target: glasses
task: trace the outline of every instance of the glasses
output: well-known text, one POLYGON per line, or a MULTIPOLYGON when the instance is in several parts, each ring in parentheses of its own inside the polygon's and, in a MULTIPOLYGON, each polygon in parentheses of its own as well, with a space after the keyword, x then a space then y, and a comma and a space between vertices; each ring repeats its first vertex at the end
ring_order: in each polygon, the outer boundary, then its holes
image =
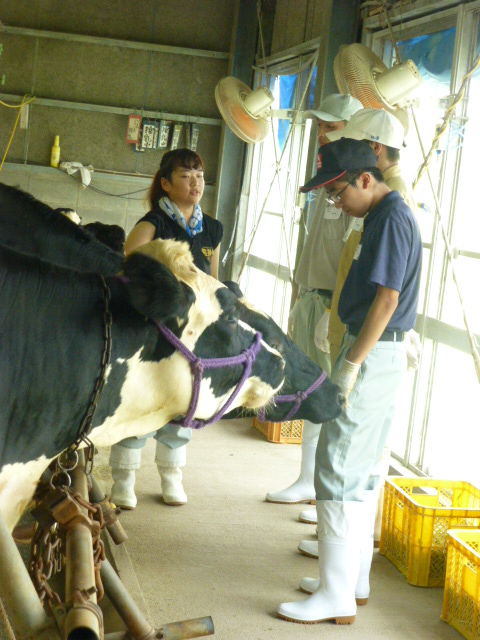
POLYGON ((336 194, 329 195, 325 195, 325 199, 329 204, 334 205, 339 202, 340 202, 342 194, 346 191, 346 189, 350 186, 357 180, 358 176, 355 176, 347 185, 336 194))

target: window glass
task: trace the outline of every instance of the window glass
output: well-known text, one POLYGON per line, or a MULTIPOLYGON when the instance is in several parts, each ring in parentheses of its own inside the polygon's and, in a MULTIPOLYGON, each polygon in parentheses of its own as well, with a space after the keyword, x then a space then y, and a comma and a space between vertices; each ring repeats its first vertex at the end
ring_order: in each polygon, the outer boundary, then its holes
POLYGON ((248 292, 247 297, 258 308, 269 314, 282 329, 286 334, 288 319, 288 307, 292 292, 290 283, 282 281, 274 276, 259 269, 247 266, 241 278, 240 285, 242 291, 248 292))
MULTIPOLYGON (((421 146, 427 154, 437 130, 443 119, 445 108, 450 91, 451 70, 453 63, 453 53, 456 29, 450 29, 397 42, 402 62, 411 59, 416 65, 422 78, 422 83, 415 93, 416 99, 414 113, 416 121, 411 122, 406 139, 406 146, 401 155, 402 170, 410 181, 415 180, 418 169, 423 159, 421 146), (420 133, 421 145, 416 130, 420 133)), ((418 218, 423 241, 427 243, 431 242, 434 223, 435 204, 427 177, 421 179, 414 192, 415 199, 419 207, 418 218)), ((429 166, 430 173, 434 185, 438 183, 442 159, 441 152, 435 152, 429 166)), ((395 53, 392 49, 393 61, 395 60, 395 53)))
MULTIPOLYGON (((424 251, 419 312, 426 315, 427 336, 424 340, 420 369, 416 374, 410 372, 401 391, 389 443, 393 451, 412 468, 433 476, 461 478, 479 484, 480 477, 476 451, 470 442, 477 427, 479 388, 472 355, 448 344, 456 344, 457 330, 465 331, 463 312, 443 238, 435 211, 435 203, 426 173, 417 185, 414 194, 419 207, 417 215, 425 247, 424 251)), ((480 216, 476 215, 476 170, 477 142, 480 132, 480 70, 471 79, 468 99, 458 107, 429 164, 431 179, 440 201, 443 222, 457 256, 454 263, 467 317, 474 332, 480 333, 480 302, 477 293, 480 274, 480 216)), ((423 160, 422 145, 425 153, 429 151, 451 99, 451 77, 457 63, 454 55, 458 37, 455 27, 398 42, 401 60, 413 59, 424 81, 416 94, 414 110, 417 127, 412 120, 407 137, 407 146, 402 152, 402 169, 414 179, 423 160)), ((386 65, 392 63, 394 48, 385 44, 386 65)), ((423 23, 418 30, 428 31, 429 23, 423 23)), ((461 44, 464 48, 468 45, 466 37, 461 44)))
MULTIPOLYGON (((478 408, 474 411, 474 398, 478 399, 479 389, 471 355, 464 353, 441 344, 437 348, 435 374, 430 392, 432 397, 429 406, 428 425, 422 469, 429 475, 436 477, 449 477, 469 481, 480 487, 480 467, 478 463, 478 408)), ((418 447, 413 454, 418 454, 418 447)))
MULTIPOLYGON (((480 92, 480 68, 477 68, 470 81, 469 87, 467 116, 465 120, 457 119, 452 123, 452 132, 453 144, 462 144, 462 171, 459 178, 459 184, 456 199, 455 222, 452 241, 455 247, 462 250, 471 251, 480 254, 480 217, 476 212, 477 191, 476 187, 478 179, 476 170, 478 163, 478 142, 480 138, 480 92)), ((477 55, 480 43, 480 33, 477 39, 476 51, 477 55)))
MULTIPOLYGON (((271 122, 271 131, 262 143, 250 146, 251 166, 250 183, 243 193, 248 194, 247 217, 245 231, 244 256, 248 252, 250 262, 246 266, 241 280, 244 294, 286 329, 291 290, 289 279, 293 272, 299 232, 300 206, 299 185, 304 183, 307 158, 305 150, 310 135, 311 119, 305 121, 300 117, 292 131, 291 121, 272 117, 271 122), (265 274, 261 270, 257 258, 265 260, 265 274)), ((297 73, 289 75, 270 75, 268 85, 274 96, 273 109, 298 107, 310 75, 311 67, 299 60, 297 73)), ((314 74, 302 105, 303 112, 312 106, 315 78, 314 74)))

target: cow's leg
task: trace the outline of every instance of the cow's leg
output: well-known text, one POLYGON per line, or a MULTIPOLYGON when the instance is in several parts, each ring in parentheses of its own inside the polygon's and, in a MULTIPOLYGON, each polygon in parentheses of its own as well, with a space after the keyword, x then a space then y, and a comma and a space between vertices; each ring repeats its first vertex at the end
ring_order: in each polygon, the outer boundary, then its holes
POLYGON ((175 425, 167 424, 157 432, 156 438, 156 449, 155 460, 161 479, 163 501, 170 506, 178 506, 187 503, 187 497, 182 484, 182 469, 186 463, 186 445, 190 440, 192 436, 192 430, 175 425))

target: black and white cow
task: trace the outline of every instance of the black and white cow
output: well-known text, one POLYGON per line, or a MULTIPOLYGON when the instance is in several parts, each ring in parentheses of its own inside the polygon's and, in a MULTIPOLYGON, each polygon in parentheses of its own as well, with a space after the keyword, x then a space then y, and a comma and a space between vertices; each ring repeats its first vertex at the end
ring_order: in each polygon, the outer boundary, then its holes
MULTIPOLYGON (((16 188, 0 184, 0 242, 58 264, 72 267, 81 271, 98 271, 105 275, 119 273, 122 265, 121 257, 87 234, 83 228, 71 223, 49 207, 16 188)), ((227 283, 239 300, 239 312, 243 320, 256 330, 261 331, 266 342, 280 351, 286 362, 285 375, 285 385, 282 389, 282 394, 287 395, 308 389, 322 374, 322 369, 302 352, 281 330, 271 318, 251 305, 244 297, 236 283, 227 283)), ((328 380, 304 400, 294 417, 300 419, 306 419, 319 423, 335 417, 341 412, 342 399, 337 397, 337 388, 328 380)), ((288 414, 293 403, 269 404, 265 418, 272 421, 282 421, 288 414)))
MULTIPOLYGON (((50 461, 75 441, 99 374, 104 347, 104 289, 98 274, 83 274, 68 268, 63 268, 0 245, 0 508, 8 526, 12 528, 31 497, 37 480, 50 461)), ((241 353, 253 343, 256 333, 239 319, 237 298, 229 289, 194 266, 187 244, 170 241, 156 241, 156 260, 138 253, 125 260, 122 277, 104 277, 111 294, 112 329, 112 352, 104 389, 99 398, 90 439, 98 446, 107 446, 130 436, 148 433, 177 416, 187 414, 192 394, 192 377, 189 363, 164 337, 151 319, 164 323, 200 358, 229 357, 241 353)), ((232 406, 259 407, 269 402, 284 380, 284 360, 263 342, 250 374, 232 406)), ((238 365, 225 369, 204 371, 195 417, 207 420, 220 409, 231 394, 243 372, 243 366, 238 365)))

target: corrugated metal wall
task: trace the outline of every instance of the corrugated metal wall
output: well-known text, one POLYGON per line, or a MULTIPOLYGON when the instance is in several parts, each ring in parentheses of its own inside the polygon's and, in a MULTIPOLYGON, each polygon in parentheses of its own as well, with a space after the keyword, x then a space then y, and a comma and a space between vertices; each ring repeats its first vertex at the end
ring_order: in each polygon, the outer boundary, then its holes
MULTIPOLYGON (((115 108, 177 114, 181 123, 185 116, 215 119, 215 124, 200 124, 200 153, 205 157, 208 181, 215 182, 221 125, 214 98, 214 86, 227 72, 235 3, 230 0, 163 0, 102 0, 98 1, 48 0, 28 2, 1 0, 0 19, 6 27, 20 27, 19 33, 4 32, 0 35, 3 51, 0 62, 6 81, 0 92, 7 95, 34 95, 40 98, 92 105, 92 110, 35 104, 31 106, 28 130, 17 130, 8 158, 10 162, 48 165, 54 135, 60 135, 62 160, 75 160, 98 168, 131 173, 154 174, 162 151, 135 153, 134 145, 126 145, 127 115, 115 113, 115 108), (183 48, 171 51, 148 50, 148 43, 183 48), (131 48, 116 40, 137 43, 143 47, 131 48), (75 40, 75 35, 93 36, 92 41, 75 40), (112 108, 112 112, 96 111, 94 105, 112 108)), ((0 141, 8 140, 17 111, 3 109, 0 121, 0 141)), ((185 144, 184 128, 178 145, 185 144)))

